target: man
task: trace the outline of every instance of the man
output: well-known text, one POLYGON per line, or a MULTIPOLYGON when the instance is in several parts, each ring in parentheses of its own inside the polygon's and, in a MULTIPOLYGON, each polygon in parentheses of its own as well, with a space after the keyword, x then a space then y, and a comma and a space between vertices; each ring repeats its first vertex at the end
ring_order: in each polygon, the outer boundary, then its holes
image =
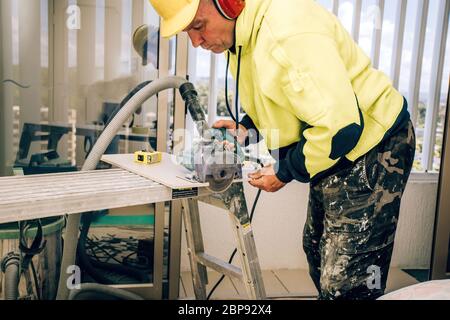
MULTIPOLYGON (((303 236, 303 246, 309 262, 311 276, 319 292, 319 299, 376 299, 384 293, 391 258, 401 199, 413 163, 415 150, 415 137, 405 100, 384 74, 372 68, 370 60, 352 39, 335 16, 311 0, 150 0, 162 18, 161 29, 163 36, 170 36, 184 30, 188 33, 195 47, 201 46, 216 53, 227 52, 230 56, 232 73, 238 78, 242 104, 246 115, 239 125, 238 136, 242 142, 251 128, 257 130, 271 151, 279 153, 276 164, 251 176, 251 185, 269 192, 277 191, 293 180, 310 183, 310 197, 308 214, 303 236)), ((236 130, 234 121, 218 121, 215 126, 236 130)))

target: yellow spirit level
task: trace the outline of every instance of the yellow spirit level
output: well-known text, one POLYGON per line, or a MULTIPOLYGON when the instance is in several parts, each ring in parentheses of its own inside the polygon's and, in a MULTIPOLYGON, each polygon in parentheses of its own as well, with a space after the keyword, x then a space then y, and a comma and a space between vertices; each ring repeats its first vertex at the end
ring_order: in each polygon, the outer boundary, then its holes
POLYGON ((160 152, 150 152, 143 150, 142 151, 138 151, 134 153, 134 161, 138 163, 146 164, 150 164, 157 163, 162 161, 162 153, 160 152))

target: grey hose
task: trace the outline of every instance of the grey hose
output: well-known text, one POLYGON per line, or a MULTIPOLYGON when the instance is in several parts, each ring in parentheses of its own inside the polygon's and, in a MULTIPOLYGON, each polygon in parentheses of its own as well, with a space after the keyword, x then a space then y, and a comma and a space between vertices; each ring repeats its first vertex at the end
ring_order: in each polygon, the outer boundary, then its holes
POLYGON ((84 283, 86 284, 81 284, 80 289, 75 289, 71 290, 69 295, 68 300, 77 300, 78 297, 83 294, 91 294, 103 296, 105 298, 116 298, 122 300, 145 300, 138 295, 122 289, 118 289, 110 286, 93 283, 84 283))
MULTIPOLYGON (((161 79, 157 79, 143 88, 131 98, 117 114, 107 127, 106 127, 93 147, 81 170, 84 171, 91 170, 95 170, 102 156, 123 125, 129 118, 147 99, 161 91, 172 88, 177 89, 188 81, 180 77, 168 77, 161 79)), ((68 217, 64 240, 64 248, 57 296, 57 300, 67 300, 69 293, 67 281, 70 275, 65 271, 71 266, 75 264, 76 251, 79 228, 81 218, 81 214, 73 214, 68 217)))
POLYGON ((5 300, 17 300, 19 296, 19 285, 20 261, 18 256, 13 256, 3 263, 2 268, 5 274, 5 300))

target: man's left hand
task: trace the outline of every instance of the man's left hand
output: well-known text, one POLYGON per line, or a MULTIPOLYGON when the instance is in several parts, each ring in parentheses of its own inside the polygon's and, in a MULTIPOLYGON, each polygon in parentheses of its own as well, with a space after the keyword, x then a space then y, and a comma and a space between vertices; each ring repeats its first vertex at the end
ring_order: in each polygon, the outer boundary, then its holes
POLYGON ((271 165, 261 169, 254 173, 247 175, 252 180, 249 180, 250 185, 251 185, 264 191, 272 193, 276 192, 285 186, 286 184, 279 180, 275 174, 274 167, 271 165))

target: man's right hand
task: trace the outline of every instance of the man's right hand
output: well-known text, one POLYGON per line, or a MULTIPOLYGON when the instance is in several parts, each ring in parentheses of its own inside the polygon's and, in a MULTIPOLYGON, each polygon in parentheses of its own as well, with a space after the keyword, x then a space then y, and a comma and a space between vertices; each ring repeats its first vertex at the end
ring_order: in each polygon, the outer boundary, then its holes
POLYGON ((237 133, 237 139, 239 144, 243 145, 248 135, 248 131, 244 126, 240 124, 239 127, 239 131, 238 129, 236 134, 236 122, 231 120, 218 120, 220 121, 216 121, 213 125, 213 129, 214 128, 218 129, 223 128, 227 129, 232 136, 236 136, 237 133))

